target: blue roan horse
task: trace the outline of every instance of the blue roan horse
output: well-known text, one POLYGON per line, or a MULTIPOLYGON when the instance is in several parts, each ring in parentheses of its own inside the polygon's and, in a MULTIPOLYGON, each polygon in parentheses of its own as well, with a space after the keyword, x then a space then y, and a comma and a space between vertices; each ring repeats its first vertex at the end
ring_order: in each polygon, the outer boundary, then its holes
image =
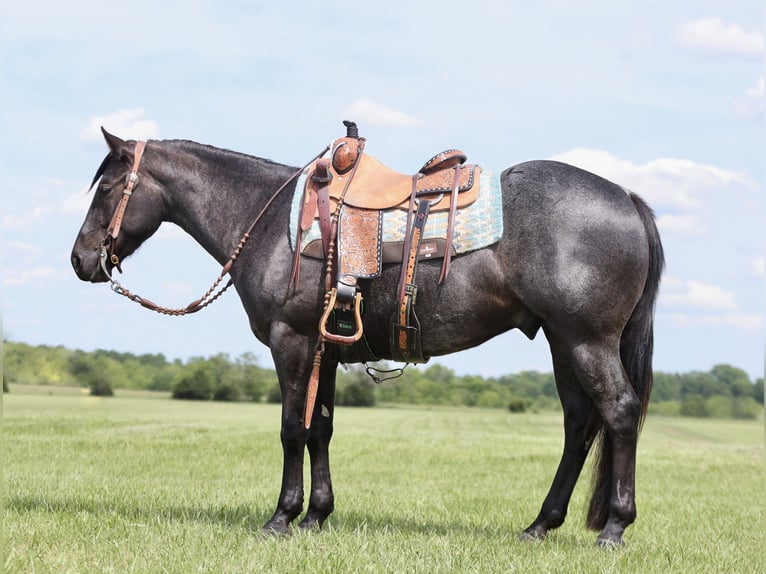
MULTIPOLYGON (((624 530, 636 517, 634 490, 637 440, 652 386, 653 313, 665 257, 651 209, 637 196, 598 176, 566 164, 549 161, 530 161, 509 168, 501 173, 504 233, 498 244, 453 258, 449 276, 439 285, 440 261, 419 262, 417 308, 421 326, 423 355, 438 356, 473 347, 514 327, 532 339, 541 328, 549 342, 557 388, 564 411, 565 444, 560 464, 538 515, 521 537, 536 540, 563 523, 575 484, 594 440, 599 443, 598 464, 586 525, 599 531, 599 545, 621 544, 624 530)), ((293 257, 288 223, 296 169, 267 160, 186 141, 148 141, 138 171, 140 183, 124 184, 136 160, 137 142, 123 140, 104 132, 110 150, 93 180, 100 182, 74 246, 70 260, 80 280, 105 283, 113 267, 136 250, 165 221, 173 222, 190 234, 220 265, 225 265, 246 231, 277 189, 289 182, 259 219, 229 272, 257 339, 271 349, 282 393, 281 439, 284 455, 282 486, 276 510, 263 529, 282 534, 304 508, 303 464, 306 447, 310 455, 311 479, 308 509, 299 526, 318 529, 334 509, 328 453, 333 427, 337 348, 329 343, 321 361, 318 392, 310 428, 304 429, 304 405, 318 337, 318 321, 323 311, 324 262, 304 257, 298 287, 289 287, 293 257), (107 229, 115 225, 114 213, 125 210, 123 216, 106 241, 107 229), (123 192, 126 186, 134 193, 126 209, 123 192), (103 244, 113 256, 100 261, 103 244)), ((385 264, 381 277, 361 283, 365 303, 364 328, 370 348, 377 357, 389 359, 389 321, 395 309, 400 264, 385 264)))

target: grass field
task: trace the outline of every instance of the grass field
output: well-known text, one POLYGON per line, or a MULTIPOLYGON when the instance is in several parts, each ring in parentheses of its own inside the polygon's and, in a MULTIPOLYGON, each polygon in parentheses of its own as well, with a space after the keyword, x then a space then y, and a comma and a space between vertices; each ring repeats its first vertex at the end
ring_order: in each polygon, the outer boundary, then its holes
POLYGON ((639 518, 626 534, 626 548, 611 552, 595 548, 595 534, 583 528, 589 471, 575 491, 567 523, 543 542, 518 542, 517 534, 535 517, 557 465, 563 440, 560 414, 513 415, 500 410, 403 408, 338 409, 332 452, 337 509, 322 532, 281 538, 261 536, 260 528, 274 510, 280 484, 279 408, 273 405, 181 402, 139 393, 100 400, 79 393, 29 394, 31 387, 14 387, 3 397, 4 557, 5 573, 250 572, 496 572, 743 573, 764 571, 764 423, 649 417, 640 443, 637 481, 639 518))

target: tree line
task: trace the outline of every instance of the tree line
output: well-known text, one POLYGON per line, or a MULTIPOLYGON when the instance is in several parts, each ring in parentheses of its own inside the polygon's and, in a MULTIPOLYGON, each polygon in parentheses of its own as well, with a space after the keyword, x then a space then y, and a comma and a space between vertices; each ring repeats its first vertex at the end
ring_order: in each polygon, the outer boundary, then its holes
MULTIPOLYGON (((162 354, 135 354, 103 350, 88 352, 57 346, 35 346, 4 340, 3 353, 3 370, 4 392, 8 383, 89 387, 92 394, 109 396, 117 389, 168 391, 176 399, 235 401, 280 402, 280 393, 276 373, 272 368, 261 367, 255 354, 246 353, 234 358, 222 353, 205 358, 193 357, 185 361, 168 359, 162 354)), ((362 366, 356 365, 338 371, 336 401, 339 405, 372 406, 378 403, 506 408, 514 412, 555 410, 560 408, 553 374, 527 371, 490 378, 473 375, 458 376, 453 370, 438 364, 414 367, 380 376, 384 378, 400 374, 396 380, 375 384, 362 366)), ((751 381, 746 372, 730 365, 720 364, 705 372, 673 373, 655 372, 650 412, 668 415, 727 418, 756 418, 763 412, 764 380, 751 381)), ((388 365, 380 364, 377 369, 388 370, 388 365)))

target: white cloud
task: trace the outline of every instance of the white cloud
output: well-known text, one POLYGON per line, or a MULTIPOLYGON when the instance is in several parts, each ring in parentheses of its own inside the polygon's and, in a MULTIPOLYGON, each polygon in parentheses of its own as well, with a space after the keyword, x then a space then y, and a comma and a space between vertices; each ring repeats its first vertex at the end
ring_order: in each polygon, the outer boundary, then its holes
POLYGON ((122 109, 106 115, 91 117, 87 125, 81 132, 81 138, 85 141, 90 143, 103 141, 101 129, 102 125, 106 130, 123 139, 146 139, 157 138, 159 132, 158 125, 155 121, 145 117, 146 113, 144 108, 139 108, 122 109))
POLYGON ((738 314, 734 313, 730 314, 712 315, 690 315, 678 313, 666 315, 673 323, 679 326, 692 328, 709 327, 733 327, 744 330, 756 330, 761 328, 764 323, 764 319, 763 315, 755 314, 738 314))
POLYGON ((690 160, 677 158, 658 158, 643 164, 637 164, 613 155, 605 150, 586 148, 576 148, 554 156, 552 159, 569 163, 590 171, 626 187, 638 193, 654 206, 687 209, 695 209, 700 206, 699 195, 709 191, 749 190, 757 188, 757 184, 744 175, 710 165, 696 163, 690 160))
POLYGON ((56 215, 82 217, 87 211, 92 197, 84 191, 80 191, 70 194, 62 200, 58 202, 52 199, 53 194, 60 194, 65 184, 58 184, 49 188, 47 193, 40 192, 42 202, 22 212, 13 213, 13 212, 3 214, 1 221, 4 229, 24 229, 37 228, 56 215))
POLYGON ((184 239, 189 239, 190 237, 185 231, 175 224, 168 222, 164 222, 153 237, 153 239, 175 240, 184 239))
POLYGON ((763 278, 766 274, 766 258, 763 256, 759 256, 754 259, 751 264, 751 268, 752 274, 756 277, 763 278))
POLYGON ((748 31, 735 24, 727 24, 719 18, 704 18, 684 23, 676 29, 676 39, 681 46, 691 51, 712 54, 727 54, 750 57, 761 57, 764 53, 764 36, 756 31, 748 31))
POLYGON ((731 292, 720 287, 693 280, 683 281, 672 278, 664 278, 663 283, 663 289, 660 301, 666 305, 676 307, 688 307, 715 310, 735 310, 737 306, 735 295, 731 292))
POLYGON ((700 223, 695 215, 687 214, 664 214, 657 217, 657 225, 661 233, 669 233, 679 235, 701 235, 705 233, 705 229, 700 223))
POLYGON ((2 283, 4 286, 15 287, 23 286, 33 282, 44 281, 48 281, 52 279, 60 279, 69 275, 64 269, 51 266, 41 266, 33 268, 20 270, 6 269, 2 270, 2 283))
POLYGON ((78 192, 73 194, 72 194, 62 201, 59 208, 64 215, 84 215, 87 211, 93 197, 85 192, 78 192))
POLYGON ((56 205, 39 205, 23 213, 7 213, 2 216, 2 220, 3 228, 7 230, 14 229, 19 229, 36 228, 52 214, 56 211, 56 205))
POLYGON ((373 125, 381 125, 391 127, 413 127, 422 125, 422 121, 412 116, 366 98, 362 98, 357 100, 343 110, 344 115, 353 118, 357 121, 367 123, 373 125))
POLYGON ((735 111, 740 117, 762 119, 766 113, 766 76, 761 76, 753 87, 747 89, 744 95, 735 102, 735 111))
POLYGON ((37 245, 23 241, 13 240, 6 243, 5 248, 6 253, 15 251, 20 254, 25 254, 40 255, 44 253, 44 249, 37 245))

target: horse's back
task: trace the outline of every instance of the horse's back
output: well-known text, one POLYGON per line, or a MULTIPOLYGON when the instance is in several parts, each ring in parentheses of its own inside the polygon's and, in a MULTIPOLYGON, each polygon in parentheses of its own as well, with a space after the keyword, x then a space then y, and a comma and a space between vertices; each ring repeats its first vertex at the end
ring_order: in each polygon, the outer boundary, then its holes
POLYGON ((628 193, 624 188, 600 176, 572 165, 552 160, 534 160, 515 165, 502 172, 501 176, 507 215, 516 212, 522 215, 536 214, 545 217, 553 210, 563 210, 571 215, 590 215, 590 218, 597 218, 600 213, 594 209, 602 209, 602 222, 621 214, 633 218, 636 212, 628 193))

